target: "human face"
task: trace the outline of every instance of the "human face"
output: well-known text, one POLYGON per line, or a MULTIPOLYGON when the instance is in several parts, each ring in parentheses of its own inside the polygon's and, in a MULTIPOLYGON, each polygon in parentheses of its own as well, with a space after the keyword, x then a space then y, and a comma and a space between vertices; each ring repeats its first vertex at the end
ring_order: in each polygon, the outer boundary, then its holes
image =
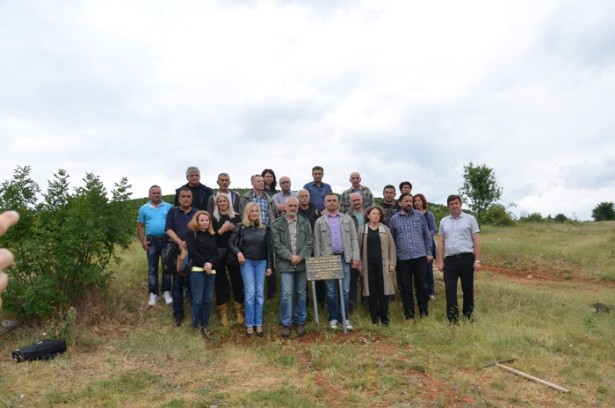
POLYGON ((265 184, 264 180, 262 176, 257 176, 256 178, 255 176, 252 182, 252 185, 255 191, 263 191, 265 184))
POLYGON ((192 203, 192 195, 191 191, 180 191, 180 195, 178 200, 181 208, 187 209, 191 207, 192 203))
POLYGON ((456 200, 453 200, 448 203, 448 207, 451 214, 454 218, 458 217, 461 213, 462 204, 461 203, 458 199, 454 199, 456 200))
POLYGON ((383 201, 388 204, 392 204, 394 202, 395 196, 395 189, 390 188, 386 188, 383 192, 383 201))
POLYGON ((380 217, 380 212, 377 208, 373 208, 368 214, 367 216, 369 221, 373 223, 379 223, 380 221, 381 215, 380 217))
POLYGON ((409 185, 408 186, 407 184, 402 187, 401 191, 402 195, 404 193, 410 194, 412 189, 409 185))
POLYGON ((327 195, 325 199, 325 206, 328 212, 335 213, 336 213, 339 207, 339 201, 336 195, 327 195))
POLYGON ((254 205, 252 206, 251 206, 248 218, 252 223, 254 223, 258 221, 260 212, 260 209, 258 205, 254 205))
POLYGON ((219 212, 223 213, 223 214, 227 212, 229 208, 229 203, 228 199, 224 196, 220 196, 217 200, 217 203, 219 212))
POLYGON ((299 205, 298 200, 295 200, 289 199, 286 204, 286 214, 292 218, 295 218, 298 212, 298 209, 299 205))
POLYGON ((413 208, 413 197, 409 195, 408 195, 404 197, 401 203, 401 207, 404 212, 409 213, 413 208))
POLYGON ((297 193, 297 197, 299 201, 300 206, 304 208, 308 206, 309 206, 309 192, 305 191, 304 191, 297 193))
POLYGON ((413 202, 414 206, 414 208, 418 210, 422 210, 423 208, 423 203, 421 198, 417 196, 418 197, 415 197, 413 202))
POLYGON ((353 187, 353 188, 357 188, 360 186, 361 178, 360 174, 357 172, 352 172, 350 176, 350 181, 353 187))
POLYGON ((267 172, 263 177, 265 185, 270 187, 274 180, 274 176, 271 173, 267 172))
POLYGON ((210 221, 209 217, 205 214, 200 214, 197 220, 198 228, 202 231, 206 231, 209 227, 210 221))
POLYGON ((189 185, 193 187, 198 186, 200 183, 200 173, 198 172, 191 172, 186 176, 189 185))
POLYGON ((356 211, 360 211, 362 208, 362 199, 360 195, 351 195, 350 199, 352 208, 356 211))
POLYGON ((284 192, 289 192, 291 188, 291 183, 289 178, 287 177, 281 177, 279 182, 281 190, 284 192))
POLYGON ((230 177, 226 176, 219 176, 217 182, 218 185, 221 191, 225 192, 228 190, 230 183, 230 177))
POLYGON ((324 175, 324 172, 321 170, 316 170, 312 172, 313 180, 315 183, 320 184, 324 175))
POLYGON ((152 187, 149 192, 149 197, 151 202, 156 205, 160 204, 162 200, 161 195, 161 189, 158 187, 152 187))

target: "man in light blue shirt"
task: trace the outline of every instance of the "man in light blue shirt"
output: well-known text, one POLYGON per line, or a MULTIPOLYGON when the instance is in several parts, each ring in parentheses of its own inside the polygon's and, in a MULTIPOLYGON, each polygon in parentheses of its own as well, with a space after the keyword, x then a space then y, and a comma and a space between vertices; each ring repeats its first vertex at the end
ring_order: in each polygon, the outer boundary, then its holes
MULTIPOLYGON (((159 296, 158 275, 159 263, 162 251, 168 245, 168 237, 165 230, 165 224, 168 212, 172 206, 162 200, 161 187, 154 185, 149 188, 149 202, 140 207, 138 214, 137 225, 137 234, 142 246, 143 250, 147 252, 148 268, 149 306, 154 306, 159 296)), ((162 291, 166 304, 172 304, 171 287, 171 274, 162 274, 162 291)))

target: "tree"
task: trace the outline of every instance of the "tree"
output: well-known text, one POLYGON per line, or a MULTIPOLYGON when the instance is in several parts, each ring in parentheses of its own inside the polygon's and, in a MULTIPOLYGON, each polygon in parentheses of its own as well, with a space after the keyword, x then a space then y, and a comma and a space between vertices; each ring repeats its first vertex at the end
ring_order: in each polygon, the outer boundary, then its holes
POLYGON ((466 166, 464 166, 464 182, 463 187, 458 191, 461 195, 470 201, 470 209, 475 212, 479 223, 482 222, 487 208, 501 197, 502 189, 498 184, 496 180, 494 170, 483 164, 476 166, 471 162, 466 166))
POLYGON ((612 202, 600 202, 592 211, 592 218, 596 221, 602 221, 615 220, 615 204, 612 202))
POLYGON ((98 177, 88 173, 83 180, 85 185, 70 191, 69 177, 65 170, 59 170, 50 183, 41 203, 38 185, 29 178, 30 166, 16 168, 12 181, 6 181, 0 185, 0 210, 17 209, 21 214, 20 222, 0 239, 1 245, 13 249, 17 262, 11 270, 11 283, 7 289, 5 307, 23 318, 39 318, 62 313, 65 308, 78 300, 91 288, 105 289, 111 278, 106 268, 118 248, 127 248, 132 237, 133 215, 130 211, 130 187, 126 179, 122 179, 111 193, 111 201, 107 197, 107 191, 98 177))

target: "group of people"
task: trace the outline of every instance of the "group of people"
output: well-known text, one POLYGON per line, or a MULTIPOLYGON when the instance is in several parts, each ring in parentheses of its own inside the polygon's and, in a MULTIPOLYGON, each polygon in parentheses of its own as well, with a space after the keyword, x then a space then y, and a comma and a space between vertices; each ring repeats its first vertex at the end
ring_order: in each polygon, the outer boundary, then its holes
POLYGON ((316 165, 312 170, 312 180, 297 191, 292 191, 290 178, 284 176, 277 180, 273 170, 267 169, 251 177, 252 189, 241 195, 229 189, 230 175, 219 173, 217 193, 200 182, 200 173, 197 167, 189 167, 186 172, 187 183, 176 190, 174 206, 163 201, 160 187, 154 184, 149 190, 149 201, 138 210, 137 234, 148 259, 149 305, 154 307, 161 293, 167 305, 173 305, 174 324, 179 327, 184 319, 184 292, 190 292, 192 328, 200 330, 204 339, 212 337, 208 329, 214 294, 221 325, 229 324, 229 302, 232 297, 237 323, 245 325, 246 336, 263 336, 263 311, 265 299, 275 296, 279 274, 281 337, 289 337, 293 325, 298 336, 304 336, 307 316, 307 258, 329 256, 339 257, 343 272, 341 297, 337 280, 316 281, 316 302, 327 304, 329 328, 336 329, 340 323, 351 331, 350 313, 365 298, 373 324, 389 325, 388 307, 394 293, 394 273, 406 318, 427 317, 429 300, 435 298, 433 267, 434 259, 444 274, 448 320, 458 322, 457 283, 460 279, 463 293, 463 316, 471 320, 473 309, 473 274, 480 266, 479 228, 474 217, 461 211, 462 203, 460 196, 452 195, 446 200, 451 214, 441 220, 437 246, 435 245, 436 223, 424 194, 411 194, 412 184, 406 180, 399 185, 401 196, 396 200, 396 188, 390 184, 383 187, 383 205, 376 205, 371 190, 362 184, 359 172, 350 173, 350 187, 338 196, 323 179, 324 169, 316 165), (184 252, 190 257, 193 266, 187 275, 180 273, 179 263, 173 263, 173 274, 163 274, 161 289, 158 285, 159 261, 165 249, 175 258, 184 252))

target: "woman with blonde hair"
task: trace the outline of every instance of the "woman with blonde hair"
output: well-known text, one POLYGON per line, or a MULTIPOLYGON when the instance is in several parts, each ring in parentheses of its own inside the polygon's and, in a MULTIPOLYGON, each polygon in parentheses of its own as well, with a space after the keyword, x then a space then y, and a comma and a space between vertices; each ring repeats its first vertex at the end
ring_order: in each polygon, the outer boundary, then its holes
POLYGON ((195 330, 200 328, 203 339, 210 339, 211 337, 208 331, 209 320, 216 272, 215 267, 218 257, 217 244, 210 214, 207 211, 199 210, 188 224, 188 228, 194 232, 186 234, 186 242, 188 253, 192 261, 192 268, 190 273, 191 299, 192 325, 195 330))
POLYGON ((241 222, 241 217, 234 210, 230 204, 228 196, 223 193, 218 193, 215 197, 215 203, 213 211, 213 222, 218 248, 219 259, 217 272, 215 282, 216 306, 220 314, 221 325, 225 327, 228 323, 228 300, 231 289, 234 301, 234 307, 237 317, 237 323, 244 324, 243 308, 244 306, 244 296, 243 281, 237 259, 228 249, 229 238, 241 222))
POLYGON ((246 336, 251 337, 256 329, 256 333, 260 338, 264 335, 262 327, 263 323, 264 288, 265 275, 270 276, 272 272, 272 242, 269 227, 263 224, 259 205, 251 201, 245 206, 241 224, 233 232, 229 240, 229 250, 237 256, 244 284, 245 304, 245 316, 246 336))

